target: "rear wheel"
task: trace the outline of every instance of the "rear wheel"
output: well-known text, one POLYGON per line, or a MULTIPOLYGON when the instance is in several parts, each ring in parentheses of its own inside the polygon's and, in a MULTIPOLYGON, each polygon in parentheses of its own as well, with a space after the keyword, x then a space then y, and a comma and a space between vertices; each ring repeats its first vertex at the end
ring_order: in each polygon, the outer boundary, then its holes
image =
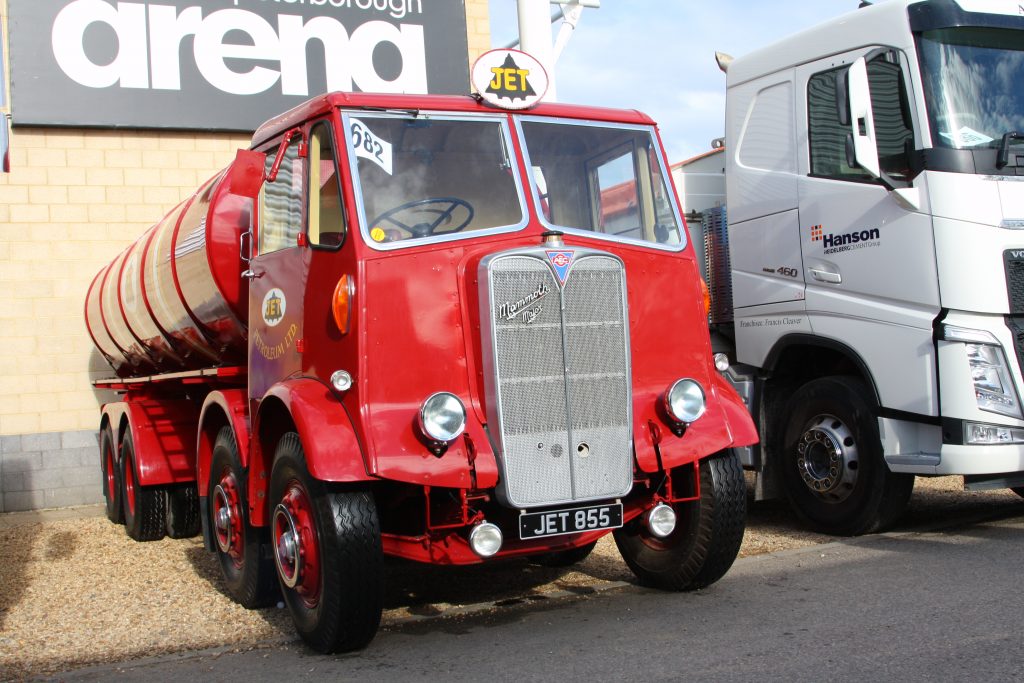
POLYGON ((137 541, 151 541, 163 538, 165 531, 165 492, 161 487, 143 486, 139 483, 137 466, 132 437, 130 431, 125 434, 121 450, 121 479, 123 483, 123 506, 125 526, 129 536, 137 541))
POLYGON ((271 527, 275 561, 281 589, 299 635, 312 648, 323 653, 350 651, 365 647, 376 634, 382 611, 382 579, 383 560, 380 526, 374 499, 370 492, 357 490, 339 491, 311 476, 306 465, 302 446, 296 433, 289 433, 283 437, 277 448, 270 489, 273 508, 271 527))
POLYGON ((876 402, 864 383, 857 378, 837 376, 814 380, 800 387, 791 398, 785 412, 787 417, 780 454, 782 484, 793 510, 808 525, 827 534, 855 535, 880 531, 892 524, 903 512, 913 490, 914 475, 892 473, 885 462, 878 430, 876 402))
POLYGON ((114 448, 114 440, 111 428, 107 425, 101 430, 100 449, 102 482, 105 505, 105 512, 108 519, 115 524, 124 524, 124 512, 122 504, 122 483, 114 448))
POLYGON ((166 490, 166 532, 169 537, 177 539, 194 537, 201 532, 201 516, 199 506, 199 498, 196 483, 168 486, 166 490))
POLYGON ((621 555, 642 585, 668 590, 693 590, 705 587, 720 579, 732 565, 738 553, 745 528, 746 502, 746 487, 738 452, 727 450, 702 460, 699 467, 700 497, 697 501, 679 503, 675 507, 677 522, 674 530, 667 538, 658 538, 650 532, 642 515, 614 532, 614 537, 621 555))
POLYGON ((230 427, 226 426, 218 432, 211 460, 211 472, 208 491, 211 530, 226 587, 232 599, 249 609, 267 605, 275 596, 274 573, 271 563, 267 529, 250 526, 246 493, 246 480, 240 464, 235 437, 230 427))

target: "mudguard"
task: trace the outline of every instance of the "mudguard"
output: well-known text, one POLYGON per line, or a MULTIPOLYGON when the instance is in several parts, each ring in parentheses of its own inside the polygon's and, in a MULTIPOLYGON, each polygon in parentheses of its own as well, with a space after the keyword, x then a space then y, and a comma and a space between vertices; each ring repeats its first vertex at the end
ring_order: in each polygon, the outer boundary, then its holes
POLYGON ((729 448, 749 445, 758 442, 757 431, 742 399, 721 375, 716 372, 711 374, 712 384, 706 390, 707 409, 704 415, 688 427, 681 437, 676 437, 666 425, 660 425, 661 439, 659 446, 662 464, 667 469, 690 463, 729 448))
POLYGON ((214 390, 206 397, 200 413, 196 452, 197 452, 196 477, 200 496, 205 497, 208 490, 212 454, 218 433, 223 426, 230 424, 233 430, 242 466, 247 468, 250 451, 250 431, 247 407, 248 403, 247 392, 243 389, 214 390))
MULTIPOLYGON (((275 399, 281 403, 290 415, 304 449, 307 466, 312 476, 322 481, 339 482, 351 482, 366 481, 373 478, 368 473, 362 448, 358 441, 353 425, 345 409, 328 387, 316 380, 306 378, 289 380, 274 385, 266 394, 261 404, 256 426, 257 433, 263 434, 262 423, 267 413, 264 409, 270 399, 275 399)), ((272 453, 266 454, 268 469, 272 464, 272 453)))
POLYGON ((103 408, 103 415, 108 418, 110 424, 120 426, 126 421, 128 430, 115 429, 116 448, 119 453, 126 434, 130 431, 135 453, 138 481, 141 486, 151 486, 194 482, 196 477, 196 448, 197 420, 195 404, 188 400, 167 400, 146 399, 108 404, 103 408))

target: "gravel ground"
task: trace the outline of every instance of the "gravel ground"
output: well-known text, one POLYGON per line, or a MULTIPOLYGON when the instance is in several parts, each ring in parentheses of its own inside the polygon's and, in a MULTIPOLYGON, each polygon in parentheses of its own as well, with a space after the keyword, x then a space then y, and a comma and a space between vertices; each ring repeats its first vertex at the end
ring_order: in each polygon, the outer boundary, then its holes
MULTIPOLYGON (((233 645, 244 647, 272 640, 292 640, 294 636, 286 609, 277 608, 249 611, 232 602, 224 591, 216 558, 204 550, 200 539, 135 543, 102 516, 102 508, 94 507, 44 513, 11 513, 0 516, 0 542, 6 553, 0 568, 0 679, 9 680, 49 674, 76 667, 181 651, 233 645)), ((633 580, 609 536, 601 541, 592 556, 572 569, 546 569, 515 560, 497 567, 439 568, 398 561, 389 562, 382 628, 387 629, 415 617, 442 614, 468 604, 513 601, 556 591, 582 593, 608 583, 633 580)), ((918 480, 908 513, 898 528, 926 525, 946 517, 1024 510, 1024 501, 1009 491, 970 493, 962 491, 958 476, 918 480)), ((812 545, 833 539, 800 529, 784 505, 775 502, 752 504, 740 557, 812 545)))

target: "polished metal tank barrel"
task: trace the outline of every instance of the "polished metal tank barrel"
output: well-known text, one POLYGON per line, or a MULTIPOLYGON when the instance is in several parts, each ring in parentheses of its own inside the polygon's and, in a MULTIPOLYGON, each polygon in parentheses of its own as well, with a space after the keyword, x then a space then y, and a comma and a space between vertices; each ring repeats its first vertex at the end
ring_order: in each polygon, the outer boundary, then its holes
MULTIPOLYGON (((240 276, 246 266, 239 251, 242 234, 249 230, 254 203, 252 197, 236 193, 231 179, 238 176, 237 164, 209 179, 197 192, 177 206, 95 276, 85 301, 85 321, 94 344, 120 377, 128 377, 245 363, 248 281, 240 276)), ((249 158, 244 172, 252 174, 255 166, 249 158)))

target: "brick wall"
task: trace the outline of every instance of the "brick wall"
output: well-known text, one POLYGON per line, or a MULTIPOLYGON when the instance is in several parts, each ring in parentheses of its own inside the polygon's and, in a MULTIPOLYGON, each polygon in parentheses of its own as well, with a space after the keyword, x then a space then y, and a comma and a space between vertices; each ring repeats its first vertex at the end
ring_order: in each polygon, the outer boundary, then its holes
MULTIPOLYGON (((91 380, 112 374, 89 340, 82 315, 85 294, 94 275, 165 213, 194 192, 203 181, 230 162, 238 148, 248 146, 249 136, 205 133, 25 128, 13 129, 10 154, 12 173, 0 175, 0 512, 91 503, 101 500, 95 432, 100 405, 114 397, 91 388, 91 380)), ((490 47, 487 0, 466 0, 469 63, 490 47)), ((7 36, 7 1, 0 0, 0 18, 7 36)))

